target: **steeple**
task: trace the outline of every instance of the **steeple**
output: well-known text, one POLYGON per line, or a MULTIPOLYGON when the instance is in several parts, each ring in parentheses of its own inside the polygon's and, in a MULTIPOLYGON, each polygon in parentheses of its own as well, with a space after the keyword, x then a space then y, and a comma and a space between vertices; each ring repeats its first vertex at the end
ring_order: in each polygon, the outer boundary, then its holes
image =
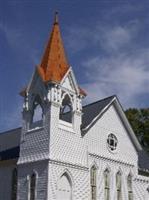
POLYGON ((51 34, 48 42, 44 53, 42 58, 41 63, 38 68, 38 71, 42 78, 44 82, 52 81, 53 82, 60 82, 66 73, 69 68, 68 60, 67 60, 64 48, 63 43, 61 36, 58 19, 58 13, 56 12, 55 14, 53 26, 51 34))
MULTIPOLYGON (((43 82, 46 83, 50 82, 58 84, 61 83, 61 82, 65 75, 69 70, 71 71, 65 52, 62 39, 61 36, 59 25, 58 17, 58 13, 56 12, 54 17, 54 21, 51 33, 41 61, 40 65, 38 65, 37 70, 38 74, 42 79, 43 82)), ((80 94, 82 95, 80 96, 86 96, 86 93, 78 86, 77 85, 80 94)), ((21 91, 20 94, 22 96, 26 96, 27 88, 29 87, 27 87, 21 91)))

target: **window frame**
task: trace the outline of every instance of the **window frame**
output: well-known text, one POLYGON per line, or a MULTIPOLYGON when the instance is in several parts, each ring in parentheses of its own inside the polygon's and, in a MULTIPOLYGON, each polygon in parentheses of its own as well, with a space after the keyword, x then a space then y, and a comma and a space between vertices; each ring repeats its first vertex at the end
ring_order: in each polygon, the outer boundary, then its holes
POLYGON ((117 200, 121 200, 122 198, 122 175, 120 171, 119 170, 116 174, 116 188, 117 196, 117 200))
POLYGON ((69 94, 66 93, 63 97, 62 100, 59 113, 59 120, 62 121, 66 122, 67 123, 72 124, 73 122, 73 107, 72 100, 69 94), (69 113, 68 114, 70 113, 70 116, 68 116, 68 119, 63 117, 65 114, 69 113), (67 111, 64 110, 67 108, 69 108, 69 110, 67 111))
POLYGON ((104 196, 105 194, 104 199, 106 200, 110 200, 110 173, 109 169, 106 169, 104 172, 104 196))
POLYGON ((132 176, 130 173, 127 177, 127 181, 128 195, 128 200, 133 200, 133 195, 132 182, 132 176))
POLYGON ((33 172, 32 174, 27 176, 28 184, 28 200, 32 200, 36 200, 37 194, 37 182, 38 176, 37 172, 33 172), (32 199, 32 192, 31 183, 33 175, 35 176, 35 180, 34 191, 34 198, 32 199))
POLYGON ((91 193, 91 200, 96 200, 97 198, 97 167, 94 165, 93 165, 90 170, 90 179, 91 193))
POLYGON ((116 152, 118 144, 118 140, 115 134, 111 133, 109 135, 108 133, 107 143, 108 149, 112 152, 116 152))

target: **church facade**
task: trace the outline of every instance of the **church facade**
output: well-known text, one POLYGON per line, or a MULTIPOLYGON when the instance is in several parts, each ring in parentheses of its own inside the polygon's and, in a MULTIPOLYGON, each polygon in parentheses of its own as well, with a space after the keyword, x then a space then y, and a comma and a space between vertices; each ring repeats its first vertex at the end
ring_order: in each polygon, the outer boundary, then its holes
POLYGON ((116 96, 111 96, 88 105, 82 106, 82 101, 87 94, 80 87, 70 66, 66 57, 60 32, 58 19, 56 14, 49 40, 42 58, 41 63, 36 69, 30 82, 26 88, 21 93, 24 99, 22 118, 22 127, 11 130, 0 134, 0 200, 149 200, 149 160, 148 156, 144 151, 138 141, 123 111, 121 104, 116 96))

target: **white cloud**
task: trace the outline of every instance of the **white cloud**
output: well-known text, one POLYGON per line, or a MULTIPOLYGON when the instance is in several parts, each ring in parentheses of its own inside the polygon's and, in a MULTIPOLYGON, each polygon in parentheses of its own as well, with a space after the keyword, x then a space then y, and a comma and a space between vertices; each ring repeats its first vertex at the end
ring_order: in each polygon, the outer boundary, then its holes
POLYGON ((149 92, 149 69, 148 67, 149 63, 148 59, 149 55, 149 49, 139 52, 134 55, 122 55, 120 54, 116 57, 110 57, 109 59, 105 58, 101 60, 99 57, 89 59, 89 60, 83 63, 87 67, 87 72, 86 76, 87 76, 88 83, 84 84, 85 89, 88 91, 88 97, 89 95, 88 101, 92 101, 96 99, 102 98, 106 96, 116 94, 121 98, 122 102, 125 106, 135 106, 137 103, 137 95, 141 95, 141 94, 149 92))
POLYGON ((136 20, 132 20, 134 21, 129 21, 125 26, 119 25, 113 25, 101 23, 96 23, 95 22, 94 27, 81 27, 73 26, 68 28, 66 41, 68 48, 72 51, 77 52, 83 50, 87 48, 97 47, 108 52, 113 53, 113 51, 118 51, 122 48, 123 49, 129 46, 130 42, 132 43, 136 36, 138 32, 139 26, 139 22, 136 20))
POLYGON ((75 31, 70 32, 69 40, 71 37, 74 41, 70 40, 72 47, 75 51, 84 51, 90 50, 90 54, 87 60, 82 63, 84 69, 86 82, 82 87, 84 87, 88 93, 87 101, 89 102, 115 94, 119 97, 125 107, 131 107, 139 105, 139 101, 137 97, 141 95, 149 92, 149 49, 143 47, 137 48, 137 39, 140 29, 140 24, 138 20, 132 20, 134 21, 129 21, 124 25, 119 24, 115 25, 111 24, 95 24, 93 28, 90 29, 85 26, 84 31, 82 27, 80 29, 75 27, 75 31), (92 55, 92 49, 96 49, 96 52, 101 52, 101 54, 92 55))
POLYGON ((133 30, 126 27, 118 26, 114 27, 104 27, 99 29, 99 37, 100 43, 103 49, 105 49, 107 51, 118 51, 122 48, 126 47, 132 39, 134 36, 132 33, 133 30))
POLYGON ((14 52, 16 52, 16 55, 20 54, 20 56, 29 57, 27 58, 32 60, 31 61, 35 64, 37 64, 38 60, 38 52, 39 50, 32 45, 30 40, 27 36, 27 34, 25 37, 25 33, 26 33, 21 26, 16 27, 18 26, 13 27, 12 25, 7 26, 9 25, 5 23, 5 25, 1 20, 0 22, 0 30, 4 35, 7 42, 9 46, 13 51, 14 52), (21 51, 21 55, 20 53, 21 51))
POLYGON ((92 32, 87 28, 89 27, 84 28, 78 27, 68 27, 67 33, 66 44, 72 53, 73 52, 77 52, 82 50, 88 46, 92 37, 92 32))

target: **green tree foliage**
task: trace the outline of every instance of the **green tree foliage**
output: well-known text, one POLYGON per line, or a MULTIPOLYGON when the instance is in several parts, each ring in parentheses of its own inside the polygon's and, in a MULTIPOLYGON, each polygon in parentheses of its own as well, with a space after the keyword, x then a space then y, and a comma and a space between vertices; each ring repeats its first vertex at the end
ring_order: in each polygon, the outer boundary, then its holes
POLYGON ((138 139, 144 148, 149 152, 149 108, 135 109, 137 108, 129 108, 129 109, 125 111, 125 113, 135 133, 138 139))

